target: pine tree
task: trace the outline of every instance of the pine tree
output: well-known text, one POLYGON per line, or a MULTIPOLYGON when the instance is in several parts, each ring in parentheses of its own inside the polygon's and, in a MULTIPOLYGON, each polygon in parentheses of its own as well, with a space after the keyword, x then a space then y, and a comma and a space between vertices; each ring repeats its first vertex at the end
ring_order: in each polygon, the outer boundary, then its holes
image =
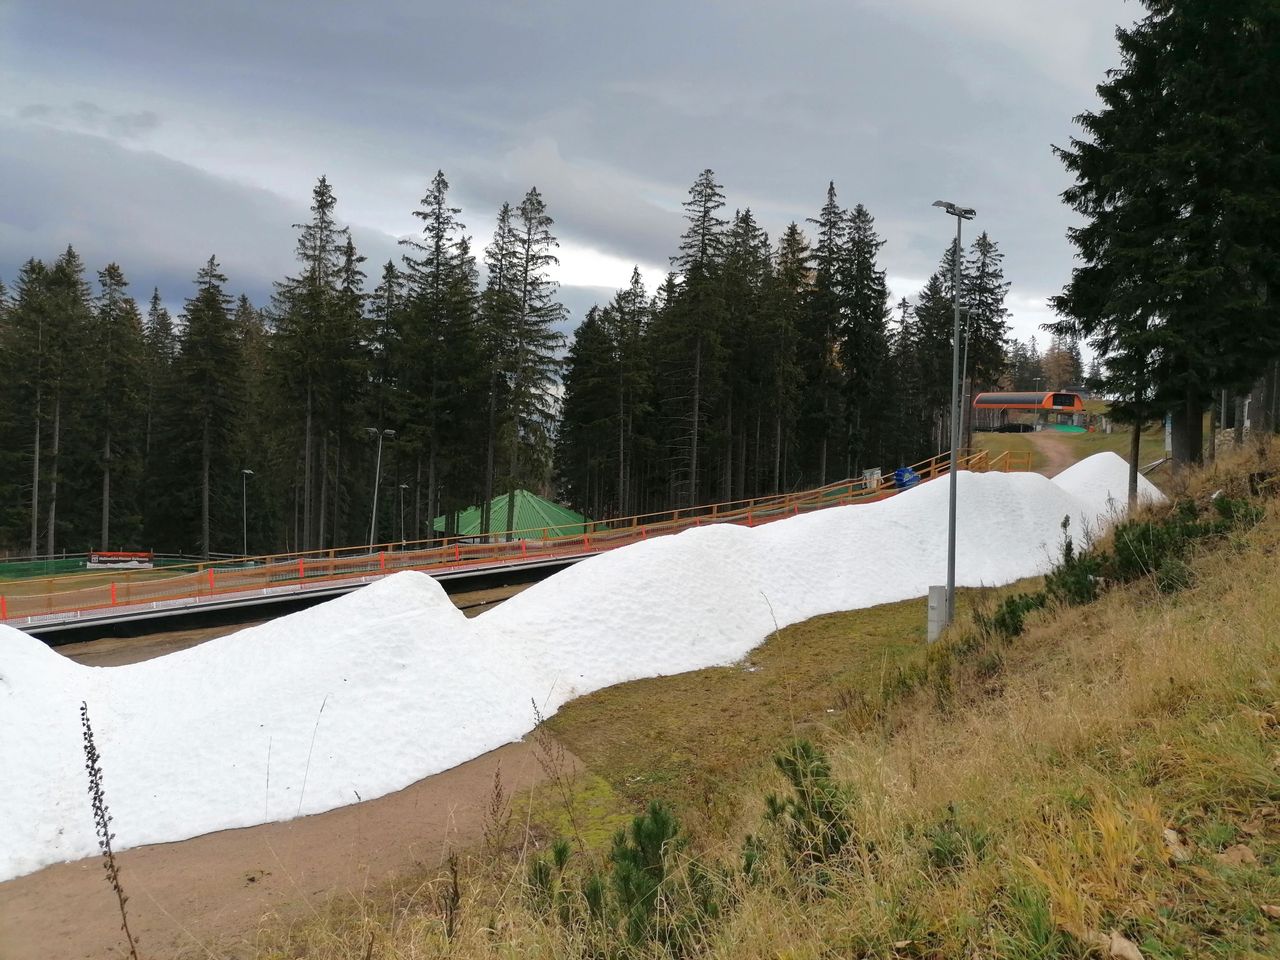
POLYGON ((58 514, 60 486, 66 477, 75 475, 75 459, 87 459, 87 453, 74 447, 64 455, 63 437, 80 427, 76 402, 81 396, 82 376, 89 348, 87 333, 92 316, 90 287, 84 278, 84 263, 69 245, 47 276, 48 320, 46 327, 47 363, 44 369, 44 388, 50 404, 50 433, 48 481, 48 509, 46 517, 46 553, 52 555, 56 552, 60 519, 58 514))
POLYGON ((554 224, 537 189, 531 188, 517 209, 512 228, 514 244, 513 313, 505 361, 509 392, 510 457, 506 530, 514 529, 515 492, 526 477, 535 477, 534 469, 541 463, 543 474, 549 473, 551 440, 555 415, 555 394, 563 337, 555 327, 564 319, 565 309, 556 299, 558 284, 549 277, 549 270, 560 262, 553 252, 559 245, 549 228, 554 224))
POLYGON ((873 218, 863 205, 859 204, 847 215, 846 252, 840 265, 843 299, 846 304, 840 338, 840 358, 844 373, 845 403, 849 424, 850 454, 854 473, 863 464, 879 465, 883 462, 885 434, 879 427, 882 394, 886 383, 886 368, 889 357, 888 319, 889 315, 889 296, 885 272, 878 267, 877 254, 884 243, 875 230, 873 218))
MULTIPOLYGON (((228 506, 235 501, 240 477, 234 439, 244 392, 242 357, 236 326, 229 312, 231 299, 225 292, 226 277, 221 273, 216 259, 212 256, 197 273, 195 294, 186 301, 183 314, 184 326, 179 355, 175 361, 175 392, 166 405, 180 425, 169 453, 171 467, 166 485, 170 491, 189 489, 193 479, 199 477, 198 544, 200 555, 208 559, 215 547, 213 518, 215 511, 222 522, 217 525, 220 546, 231 547, 237 539, 224 533, 235 529, 228 506)), ((175 515, 183 535, 190 537, 194 519, 184 498, 175 515)))
POLYGON ((479 339, 487 375, 486 402, 484 484, 481 505, 481 529, 487 533, 492 525, 489 511, 494 497, 496 480, 496 457, 499 444, 500 414, 508 402, 509 384, 504 372, 507 357, 511 354, 515 317, 519 304, 516 285, 518 275, 516 240, 510 204, 504 202, 499 211, 493 239, 485 251, 487 278, 486 287, 480 299, 479 339))
MULTIPOLYGON (((1274 91, 1280 86, 1280 12, 1270 0, 1143 0, 1148 15, 1131 28, 1117 31, 1123 64, 1098 89, 1103 108, 1077 118, 1085 134, 1057 153, 1077 182, 1062 196, 1088 222, 1069 232, 1083 262, 1054 304, 1062 318, 1054 329, 1064 335, 1085 338, 1103 361, 1103 377, 1115 417, 1139 424, 1173 410, 1175 459, 1200 460, 1202 411, 1215 390, 1248 385, 1280 351, 1280 321, 1273 296, 1280 274, 1269 240, 1280 232, 1280 199, 1272 188, 1280 161, 1274 91)), ((1136 490, 1136 439, 1129 488, 1136 490)))
POLYGON ((17 278, 11 306, 7 311, 0 352, 0 385, 5 407, 11 414, 6 443, 0 445, 0 456, 5 466, 0 478, 16 478, 5 483, 8 491, 5 527, 12 532, 11 539, 17 543, 19 529, 29 531, 29 552, 33 557, 39 553, 39 530, 41 481, 45 412, 48 400, 50 325, 49 271, 43 262, 31 258, 23 264, 17 278), (22 474, 30 475, 30 485, 25 490, 15 479, 22 474))
POLYGON ((800 403, 803 374, 798 355, 801 328, 804 323, 810 284, 810 249, 806 238, 798 225, 792 221, 784 231, 777 250, 770 309, 766 311, 761 348, 766 361, 763 398, 763 407, 771 416, 771 462, 762 466, 770 480, 767 488, 770 493, 782 492, 785 485, 783 462, 788 440, 793 436, 800 403))
POLYGON ((337 200, 326 178, 322 176, 313 189, 310 222, 293 226, 300 232, 295 251, 301 272, 277 284, 273 307, 275 330, 272 353, 277 365, 273 379, 280 387, 285 410, 295 419, 286 425, 302 427, 301 474, 301 519, 300 548, 306 550, 321 545, 328 466, 328 440, 335 413, 346 404, 347 358, 340 349, 359 335, 347 329, 353 319, 340 289, 349 238, 349 230, 338 226, 335 216, 337 200))
MULTIPOLYGON (((438 514, 441 473, 454 436, 459 388, 476 358, 458 354, 463 345, 473 339, 475 296, 467 278, 474 269, 462 223, 458 219, 461 209, 448 204, 448 183, 442 171, 438 171, 414 214, 422 223, 422 239, 401 241, 416 252, 404 257, 406 279, 404 373, 409 390, 411 413, 410 442, 426 451, 426 517, 433 518, 438 514)), ((415 511, 415 534, 423 508, 416 506, 415 511)), ((415 478, 421 477, 422 457, 419 453, 415 478)), ((421 497, 415 482, 415 504, 421 497)))
POLYGON ((722 338, 725 310, 719 275, 726 222, 718 213, 725 206, 721 185, 716 182, 714 172, 706 168, 695 181, 684 204, 687 227, 672 262, 680 274, 679 291, 660 316, 669 335, 663 338, 663 400, 674 428, 671 440, 678 473, 673 479, 684 503, 690 506, 699 501, 701 480, 701 441, 709 410, 719 393, 724 360, 722 338))
POLYGON ((846 323, 843 282, 844 260, 848 247, 848 218, 838 203, 835 186, 831 181, 819 218, 808 221, 816 227, 816 239, 813 251, 813 281, 810 289, 807 315, 800 331, 800 349, 806 384, 801 446, 807 455, 802 466, 808 483, 825 484, 829 479, 836 449, 847 437, 845 425, 843 373, 839 364, 839 346, 846 323))
POLYGON ((98 273, 100 292, 96 300, 91 331, 96 345, 96 369, 91 392, 97 397, 95 423, 101 437, 101 512, 99 549, 111 550, 111 519, 114 512, 121 522, 117 524, 117 537, 124 543, 134 541, 141 530, 140 493, 145 395, 147 356, 141 315, 134 300, 127 295, 127 283, 119 266, 113 263, 98 273))
POLYGON ((1010 285, 1004 278, 1002 265, 1003 255, 984 230, 972 244, 962 274, 965 285, 962 301, 967 313, 962 317, 964 336, 964 356, 967 361, 965 373, 972 378, 976 390, 988 388, 997 382, 1004 366, 1004 355, 1008 330, 1005 302, 1010 285))

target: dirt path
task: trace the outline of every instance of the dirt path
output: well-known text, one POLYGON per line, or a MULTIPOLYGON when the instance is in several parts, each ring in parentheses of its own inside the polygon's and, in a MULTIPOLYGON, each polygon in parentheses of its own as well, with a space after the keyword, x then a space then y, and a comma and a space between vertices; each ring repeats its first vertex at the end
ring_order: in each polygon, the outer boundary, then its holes
MULTIPOLYGON (((544 779, 531 744, 515 743, 379 799, 296 820, 206 835, 182 842, 142 847, 120 853, 121 878, 127 893, 130 925, 144 958, 247 956, 247 941, 267 916, 298 917, 320 908, 332 896, 356 892, 420 865, 439 865, 448 849, 471 846, 482 839, 485 812, 499 764, 505 789, 513 793, 544 779)), ((0 884, 0 960, 78 960, 127 957, 115 901, 98 857, 49 867, 33 874, 0 884)))
POLYGON ((1076 457, 1070 445, 1071 439, 1070 435, 1056 433, 1052 431, 1038 431, 1038 432, 1023 434, 1044 460, 1039 470, 1046 476, 1051 478, 1076 463, 1076 457))

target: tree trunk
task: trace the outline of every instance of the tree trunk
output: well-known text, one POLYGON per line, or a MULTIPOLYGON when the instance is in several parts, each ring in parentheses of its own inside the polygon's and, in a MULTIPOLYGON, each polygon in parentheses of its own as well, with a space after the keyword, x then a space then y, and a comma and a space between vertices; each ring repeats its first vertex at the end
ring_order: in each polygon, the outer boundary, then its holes
POLYGON ((689 463, 689 487, 686 506, 692 507, 697 501, 698 475, 698 452, 701 399, 701 352, 702 348, 701 337, 696 340, 694 364, 694 377, 692 407, 693 417, 691 428, 689 463))
POLYGON ((733 398, 731 393, 729 397, 726 416, 725 445, 724 472, 723 470, 724 482, 721 497, 722 501, 729 501, 733 499, 734 462, 733 398))
POLYGON ((825 434, 822 439, 820 447, 819 470, 819 486, 825 486, 826 482, 827 466, 827 456, 828 440, 825 434))
MULTIPOLYGON (((422 472, 421 455, 416 456, 415 465, 414 517, 415 540, 421 538, 422 504, 422 487, 421 476, 422 472)), ((429 515, 428 520, 429 527, 428 536, 434 538, 434 517, 429 515)))
POLYGON ((1137 500, 1138 480, 1141 437, 1143 424, 1137 421, 1133 426, 1130 443, 1128 485, 1128 501, 1130 508, 1135 507, 1137 500))
POLYGON ((32 558, 36 557, 39 549, 38 540, 38 525, 39 485, 41 450, 41 389, 37 387, 34 423, 31 513, 30 528, 30 550, 32 558))
POLYGON ((1174 461, 1180 464, 1194 464, 1202 462, 1203 426, 1203 406, 1190 390, 1182 403, 1176 406, 1172 412, 1172 452, 1174 461))
POLYGON ((438 494, 437 487, 437 441, 434 431, 429 444, 428 457, 427 503, 426 510, 432 529, 430 536, 434 541, 434 519, 437 515, 437 498, 438 494))
POLYGON ((1246 398, 1236 393, 1233 399, 1235 410, 1235 425, 1233 435, 1233 445, 1237 448, 1242 447, 1245 437, 1246 398))
POLYGON ((104 439, 103 462, 101 526, 100 549, 106 551, 110 549, 109 542, 111 459, 111 432, 107 429, 104 439))
POLYGON ((56 514, 59 479, 60 423, 60 414, 61 400, 59 387, 55 394, 52 443, 50 452, 51 460, 50 497, 46 536, 46 547, 48 555, 52 557, 56 549, 56 514))
POLYGON ((626 442, 625 390, 620 383, 618 399, 618 469, 616 502, 617 508, 616 516, 622 516, 626 514, 626 462, 625 452, 626 442))
POLYGON ((203 421, 202 438, 201 497, 201 545, 202 557, 207 561, 210 557, 210 462, 211 458, 210 441, 210 427, 208 415, 203 421))
POLYGON ((335 437, 335 465, 332 498, 332 536, 335 546, 344 545, 344 539, 341 535, 340 527, 342 494, 341 477, 341 468, 342 434, 340 430, 335 437))
POLYGON ((506 534, 505 538, 509 543, 512 539, 512 531, 515 525, 515 501, 518 477, 519 443, 518 423, 513 422, 512 427, 513 433, 510 464, 510 476, 505 526, 506 534))
POLYGON ((328 450, 329 432, 325 430, 322 438, 319 463, 320 483, 318 509, 318 531, 316 545, 317 549, 324 549, 326 544, 328 495, 328 450))
POLYGON ((776 494, 781 490, 782 433, 781 415, 777 414, 775 418, 774 441, 774 454, 773 471, 772 492, 776 494))
POLYGON ((1209 433, 1206 452, 1206 462, 1213 463, 1216 459, 1217 434, 1219 419, 1219 409, 1216 402, 1210 402, 1208 409, 1209 422, 1208 435, 1209 433))
POLYGON ((491 506, 494 493, 495 479, 496 425, 496 372, 491 372, 489 394, 486 448, 486 463, 483 496, 481 506, 481 534, 488 543, 491 524, 491 506))
POLYGON ((312 391, 309 383, 306 390, 305 409, 303 475, 302 508, 302 539, 299 545, 300 550, 305 552, 312 547, 312 433, 312 391))

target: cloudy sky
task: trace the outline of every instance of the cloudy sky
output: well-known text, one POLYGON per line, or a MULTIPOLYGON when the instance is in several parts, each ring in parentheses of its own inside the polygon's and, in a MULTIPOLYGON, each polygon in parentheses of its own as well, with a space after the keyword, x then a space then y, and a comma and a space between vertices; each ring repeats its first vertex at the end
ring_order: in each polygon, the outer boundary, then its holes
POLYGON ((954 224, 929 205, 938 197, 968 204, 1005 252, 1015 334, 1026 337, 1049 315, 1043 299, 1060 289, 1072 265, 1064 231, 1073 219, 1057 198, 1069 180, 1049 149, 1073 134, 1072 117, 1095 104, 1094 87, 1117 61, 1114 27, 1139 15, 1138 5, 1120 0, 655 0, 622 4, 606 0, 369 0, 366 4, 235 0, 198 4, 169 0, 0 0, 0 278, 11 281, 21 261, 75 245, 92 269, 119 261, 141 300, 154 284, 175 305, 187 294, 195 268, 214 252, 236 290, 264 303, 272 281, 292 270, 293 224, 304 218, 314 178, 326 173, 339 196, 339 211, 373 265, 396 255, 396 239, 415 229, 411 211, 437 167, 444 170, 478 249, 488 242, 497 206, 537 185, 557 222, 564 298, 576 315, 626 281, 635 262, 652 282, 661 278, 682 228, 679 206, 698 171, 715 169, 731 208, 750 206, 774 236, 790 221, 814 215, 832 178, 844 204, 865 203, 887 242, 882 254, 895 296, 913 295, 936 265, 954 224))

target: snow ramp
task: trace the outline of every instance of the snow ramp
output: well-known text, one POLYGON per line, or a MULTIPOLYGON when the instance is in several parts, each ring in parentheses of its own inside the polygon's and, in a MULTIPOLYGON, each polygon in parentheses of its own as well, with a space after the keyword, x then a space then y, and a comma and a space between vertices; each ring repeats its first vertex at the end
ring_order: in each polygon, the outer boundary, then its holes
MULTIPOLYGON (((736 662, 776 629, 814 616, 922 596, 930 584, 944 582, 948 484, 937 481, 872 504, 831 508, 758 527, 712 526, 641 542, 582 561, 470 621, 454 607, 436 581, 421 573, 403 572, 325 604, 146 662, 109 668, 77 665, 23 632, 0 626, 0 881, 53 863, 93 855, 97 849, 83 765, 79 706, 89 704, 118 849, 312 814, 395 791, 523 736, 534 724, 532 701, 548 716, 572 698, 618 682, 736 662)), ((963 586, 997 585, 1046 571, 1058 554, 1063 517, 1078 540, 1119 517, 1126 492, 1127 464, 1106 452, 1085 460, 1051 480, 1035 474, 959 473, 957 580, 963 586)), ((1143 497, 1161 496, 1141 478, 1143 497)))

